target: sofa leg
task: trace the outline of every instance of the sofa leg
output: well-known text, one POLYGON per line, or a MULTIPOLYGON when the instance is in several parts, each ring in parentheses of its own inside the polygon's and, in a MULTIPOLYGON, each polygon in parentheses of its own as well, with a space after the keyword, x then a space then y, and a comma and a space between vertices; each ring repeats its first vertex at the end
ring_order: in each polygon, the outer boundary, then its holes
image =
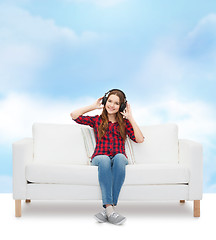
POLYGON ((15 200, 15 216, 17 217, 21 217, 21 200, 15 200))
POLYGON ((200 217, 200 200, 194 200, 194 217, 200 217))
POLYGON ((30 199, 26 199, 25 201, 26 203, 30 203, 32 201, 30 199))
POLYGON ((180 200, 180 203, 185 203, 185 200, 180 200))

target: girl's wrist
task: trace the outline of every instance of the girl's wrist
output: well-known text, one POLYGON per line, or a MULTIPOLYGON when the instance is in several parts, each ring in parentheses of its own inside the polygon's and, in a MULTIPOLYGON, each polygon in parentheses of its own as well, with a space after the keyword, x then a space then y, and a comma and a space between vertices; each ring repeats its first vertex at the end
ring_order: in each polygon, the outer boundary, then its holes
POLYGON ((89 106, 91 109, 92 110, 96 110, 98 108, 93 104, 89 106))
POLYGON ((131 122, 133 119, 133 118, 134 117, 130 116, 126 118, 131 122))

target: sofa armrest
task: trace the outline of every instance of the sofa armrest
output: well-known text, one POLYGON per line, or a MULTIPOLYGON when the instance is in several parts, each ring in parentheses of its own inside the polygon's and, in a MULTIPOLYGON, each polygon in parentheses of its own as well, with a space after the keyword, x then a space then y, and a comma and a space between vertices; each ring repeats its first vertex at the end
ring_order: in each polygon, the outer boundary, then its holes
POLYGON ((203 187, 203 149, 201 144, 190 140, 183 139, 179 139, 179 164, 183 165, 188 168, 189 168, 190 173, 189 188, 189 199, 187 200, 200 200, 202 199, 203 187))
POLYGON ((23 139, 13 143, 12 147, 13 155, 13 199, 17 199, 21 200, 26 198, 26 187, 27 183, 25 175, 25 167, 28 162, 33 161, 33 139, 31 138, 26 138, 24 139, 23 139))

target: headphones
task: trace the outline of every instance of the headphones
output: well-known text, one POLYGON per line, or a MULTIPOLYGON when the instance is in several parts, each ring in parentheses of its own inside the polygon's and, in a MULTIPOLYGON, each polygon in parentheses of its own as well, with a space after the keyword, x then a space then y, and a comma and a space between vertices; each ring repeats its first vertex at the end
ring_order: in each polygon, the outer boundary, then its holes
POLYGON ((115 90, 119 91, 123 94, 124 98, 124 102, 120 105, 119 111, 122 112, 125 110, 127 101, 126 98, 126 96, 124 92, 118 89, 112 89, 107 92, 105 94, 102 100, 102 104, 105 106, 106 103, 108 98, 107 95, 111 92, 115 90))

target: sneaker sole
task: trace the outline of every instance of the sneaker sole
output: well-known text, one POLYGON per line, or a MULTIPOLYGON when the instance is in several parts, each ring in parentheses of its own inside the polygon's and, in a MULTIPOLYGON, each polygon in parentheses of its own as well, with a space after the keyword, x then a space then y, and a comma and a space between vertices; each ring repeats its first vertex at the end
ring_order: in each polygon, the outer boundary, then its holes
POLYGON ((103 223, 109 221, 107 220, 102 220, 98 218, 94 215, 94 217, 99 223, 103 223))
POLYGON ((110 223, 115 225, 119 225, 123 224, 126 220, 126 218, 121 221, 116 223, 114 223, 107 221, 110 223))

